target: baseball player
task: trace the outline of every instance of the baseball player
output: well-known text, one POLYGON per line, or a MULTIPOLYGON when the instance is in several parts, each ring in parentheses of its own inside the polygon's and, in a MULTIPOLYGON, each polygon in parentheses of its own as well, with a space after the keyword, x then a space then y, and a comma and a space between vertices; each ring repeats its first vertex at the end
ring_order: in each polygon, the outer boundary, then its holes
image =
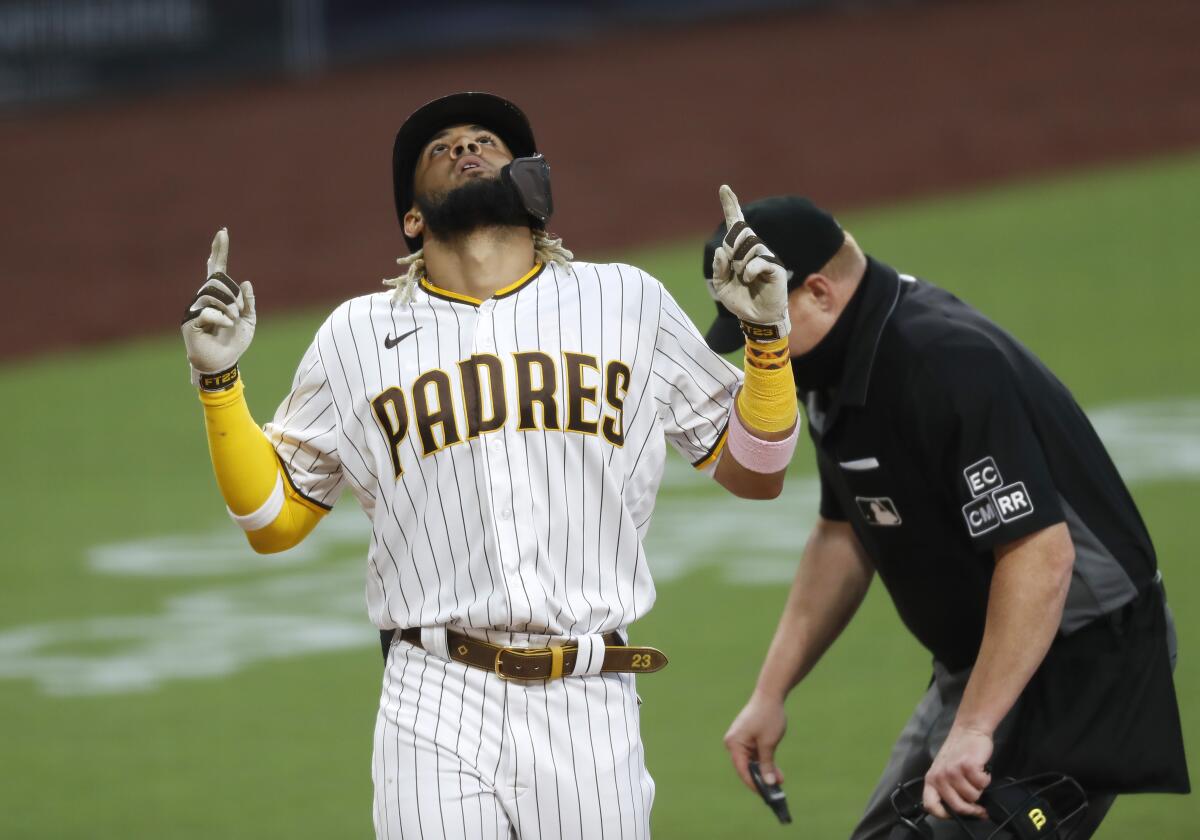
POLYGON ((373 742, 374 824, 378 837, 519 838, 640 838, 648 836, 654 786, 643 759, 634 675, 662 669, 667 658, 655 648, 630 646, 626 628, 649 610, 656 597, 643 548, 669 443, 699 470, 741 497, 777 496, 799 429, 787 349, 786 277, 776 260, 745 226, 734 193, 723 187, 720 197, 731 232, 713 292, 742 318, 747 336, 744 375, 711 350, 661 283, 631 265, 581 263, 544 229, 552 208, 549 173, 525 116, 511 103, 490 94, 462 93, 436 100, 413 112, 397 134, 392 162, 397 213, 410 251, 394 291, 357 297, 339 306, 319 328, 274 419, 260 430, 247 410, 237 361, 253 337, 254 289, 227 276, 228 235, 216 234, 206 280, 187 311, 182 331, 204 412, 214 470, 231 516, 258 552, 281 551, 301 541, 348 488, 372 522, 366 569, 367 613, 381 631, 386 663, 373 742))

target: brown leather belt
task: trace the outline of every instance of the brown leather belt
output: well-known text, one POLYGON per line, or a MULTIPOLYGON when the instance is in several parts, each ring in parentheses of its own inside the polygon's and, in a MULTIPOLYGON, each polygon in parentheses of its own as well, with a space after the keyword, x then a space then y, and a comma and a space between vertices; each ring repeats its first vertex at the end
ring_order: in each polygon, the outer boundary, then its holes
MULTIPOLYGON (((504 680, 527 681, 547 681, 571 675, 575 667, 579 647, 573 642, 539 648, 520 648, 496 645, 447 629, 448 649, 451 660, 484 670, 491 671, 504 680)), ((619 634, 614 632, 604 635, 605 649, 601 672, 653 673, 667 666, 668 658, 660 651, 651 647, 637 647, 624 645, 619 634)), ((421 628, 408 628, 400 631, 400 639, 421 648, 421 628)))

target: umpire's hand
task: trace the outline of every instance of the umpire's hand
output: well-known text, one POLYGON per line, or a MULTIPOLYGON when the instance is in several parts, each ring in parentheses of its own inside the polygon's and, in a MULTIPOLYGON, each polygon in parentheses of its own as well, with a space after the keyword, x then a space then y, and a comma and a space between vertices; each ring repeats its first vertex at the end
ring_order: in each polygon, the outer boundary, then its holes
POLYGON ((724 738, 724 742, 736 771, 746 786, 753 792, 758 792, 751 777, 748 766, 750 761, 758 761, 766 784, 783 784, 783 775, 774 763, 774 751, 786 732, 786 714, 782 699, 777 700, 756 691, 732 723, 724 738))
POLYGON ((990 773, 985 769, 993 751, 993 739, 988 733, 955 725, 951 729, 925 778, 923 793, 923 807, 929 813, 941 819, 950 819, 949 809, 959 814, 983 818, 987 816, 985 809, 976 803, 991 780, 990 773))
POLYGON ((229 244, 227 229, 221 228, 214 237, 211 253, 208 259, 206 279, 189 304, 182 321, 181 330, 192 372, 193 385, 198 383, 200 374, 221 373, 234 367, 251 342, 255 330, 256 318, 253 288, 248 281, 238 285, 226 273, 229 244))

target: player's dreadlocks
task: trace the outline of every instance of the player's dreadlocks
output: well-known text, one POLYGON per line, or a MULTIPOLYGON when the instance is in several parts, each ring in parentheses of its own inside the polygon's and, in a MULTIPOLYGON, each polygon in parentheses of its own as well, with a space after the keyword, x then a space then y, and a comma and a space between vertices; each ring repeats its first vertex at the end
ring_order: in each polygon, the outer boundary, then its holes
MULTIPOLYGON (((416 286, 425 273, 424 249, 419 249, 408 256, 396 259, 397 265, 407 266, 407 271, 398 277, 383 279, 383 284, 394 287, 394 300, 402 304, 411 302, 416 286)), ((532 230, 536 261, 543 263, 555 263, 565 266, 574 258, 574 253, 563 246, 561 237, 555 237, 541 230, 532 230)))

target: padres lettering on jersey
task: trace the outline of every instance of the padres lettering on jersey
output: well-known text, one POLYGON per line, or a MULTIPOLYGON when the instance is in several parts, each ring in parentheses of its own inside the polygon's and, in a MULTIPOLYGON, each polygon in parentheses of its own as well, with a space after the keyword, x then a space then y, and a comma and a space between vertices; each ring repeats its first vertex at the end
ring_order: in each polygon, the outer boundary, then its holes
POLYGON ((299 491, 327 506, 348 486, 373 522, 367 590, 369 616, 381 628, 446 625, 564 636, 609 632, 633 622, 651 607, 655 593, 642 550, 665 460, 664 438, 695 466, 709 467, 719 451, 741 372, 708 349, 698 331, 659 282, 632 266, 575 263, 536 270, 484 302, 423 285, 411 304, 398 305, 387 292, 345 302, 323 323, 299 368, 292 390, 265 429, 299 491))
MULTIPOLYGON (((620 447, 624 442, 622 412, 631 374, 628 364, 616 359, 605 364, 602 383, 588 384, 589 374, 598 376, 602 367, 594 356, 564 351, 563 381, 567 382, 565 424, 559 425, 559 407, 556 396, 559 373, 552 357, 540 351, 512 353, 516 385, 515 401, 520 419, 517 429, 523 432, 546 430, 602 435, 609 443, 620 447), (602 386, 608 410, 588 419, 602 386)), ((411 398, 423 456, 430 456, 455 443, 497 431, 505 425, 509 409, 503 361, 493 354, 478 354, 458 363, 462 415, 458 414, 452 395, 457 391, 445 372, 437 369, 422 373, 415 379, 411 398)), ((397 479, 404 474, 400 448, 410 430, 409 401, 404 390, 393 385, 371 400, 373 410, 391 446, 393 471, 397 479)))

